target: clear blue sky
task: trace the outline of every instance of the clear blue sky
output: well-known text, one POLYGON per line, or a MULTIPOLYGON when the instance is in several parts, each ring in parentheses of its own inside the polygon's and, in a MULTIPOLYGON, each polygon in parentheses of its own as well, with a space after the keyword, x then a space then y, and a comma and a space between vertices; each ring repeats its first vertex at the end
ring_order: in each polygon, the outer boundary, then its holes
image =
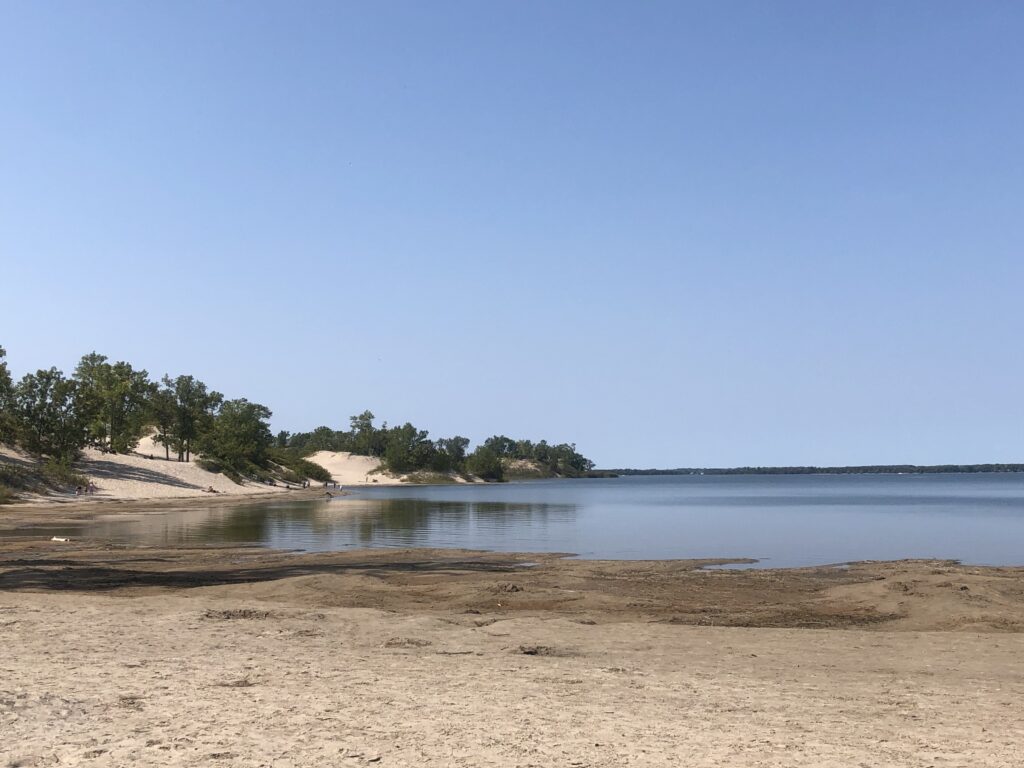
POLYGON ((698 466, 754 464, 1024 461, 1024 5, 1016 2, 382 2, 21 2, 0 3, 0 339, 15 375, 54 364, 70 372, 79 356, 93 349, 160 374, 194 373, 220 391, 270 405, 275 429, 341 425, 365 407, 388 420, 479 440, 493 433, 572 442, 602 466, 698 466))

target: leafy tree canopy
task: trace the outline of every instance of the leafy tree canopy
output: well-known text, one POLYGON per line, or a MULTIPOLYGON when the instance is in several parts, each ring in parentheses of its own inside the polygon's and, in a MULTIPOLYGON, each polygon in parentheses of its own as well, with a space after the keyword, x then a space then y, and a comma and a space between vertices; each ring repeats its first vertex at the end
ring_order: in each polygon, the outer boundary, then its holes
POLYGON ((213 460, 237 473, 248 473, 254 467, 259 467, 265 464, 274 441, 268 421, 273 413, 265 406, 242 398, 223 402, 211 427, 201 438, 198 444, 201 452, 205 458, 213 460))
POLYGON ((25 375, 13 390, 13 412, 17 423, 18 439, 25 449, 34 454, 50 457, 62 462, 71 462, 87 442, 87 418, 80 408, 78 398, 79 382, 65 377, 56 367, 25 375))

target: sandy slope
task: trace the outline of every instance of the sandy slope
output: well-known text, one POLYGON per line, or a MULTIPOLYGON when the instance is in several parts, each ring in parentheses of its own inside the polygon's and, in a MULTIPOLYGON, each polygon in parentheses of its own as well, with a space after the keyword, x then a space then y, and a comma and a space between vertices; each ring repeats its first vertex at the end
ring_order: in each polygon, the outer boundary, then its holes
MULTIPOLYGON (((103 453, 95 449, 85 449, 75 467, 76 471, 93 481, 97 489, 95 494, 78 497, 73 493, 57 494, 31 499, 38 503, 50 504, 56 501, 103 501, 210 497, 221 494, 245 495, 281 492, 285 488, 256 483, 236 484, 224 475, 208 472, 193 462, 179 462, 174 459, 165 461, 163 447, 153 445, 151 441, 144 440, 136 453, 127 455, 103 453), (218 494, 210 494, 205 490, 212 487, 218 494)), ((26 465, 34 461, 24 454, 8 447, 0 446, 0 460, 26 465)))
POLYGON ((380 471, 381 461, 373 457, 354 455, 348 452, 319 451, 305 458, 329 470, 335 482, 344 485, 396 484, 401 482, 401 477, 380 471))
MULTIPOLYGON (((200 497, 212 498, 207 489, 212 487, 218 494, 245 495, 281 492, 287 490, 283 485, 273 486, 250 482, 240 485, 223 475, 205 471, 194 462, 179 462, 174 458, 166 460, 165 448, 149 438, 143 438, 135 452, 128 455, 106 454, 94 449, 85 449, 75 469, 95 483, 97 491, 94 495, 77 497, 73 494, 47 496, 31 500, 47 504, 53 501, 136 500, 200 497)), ((329 470, 335 481, 342 485, 396 484, 403 482, 400 477, 378 470, 381 464, 379 459, 342 452, 323 451, 307 458, 329 470)), ((6 446, 0 446, 0 460, 28 465, 33 460, 21 452, 6 446)))

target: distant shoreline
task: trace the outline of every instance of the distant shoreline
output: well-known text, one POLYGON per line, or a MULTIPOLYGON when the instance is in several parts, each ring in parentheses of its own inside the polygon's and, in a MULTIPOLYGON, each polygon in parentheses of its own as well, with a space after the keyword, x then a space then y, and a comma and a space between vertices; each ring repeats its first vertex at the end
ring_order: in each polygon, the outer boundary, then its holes
POLYGON ((812 475, 835 474, 957 474, 980 473, 1013 473, 1024 472, 1024 464, 970 464, 968 465, 873 465, 830 467, 800 466, 786 467, 689 468, 661 469, 610 469, 594 470, 589 476, 598 477, 652 475, 812 475))

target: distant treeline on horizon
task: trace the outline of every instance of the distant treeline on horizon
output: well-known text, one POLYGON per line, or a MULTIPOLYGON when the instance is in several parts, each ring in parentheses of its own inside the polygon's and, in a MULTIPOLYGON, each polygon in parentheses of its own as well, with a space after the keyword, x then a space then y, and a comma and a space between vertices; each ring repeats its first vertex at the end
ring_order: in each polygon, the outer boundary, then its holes
POLYGON ((808 466, 772 467, 696 468, 654 469, 618 469, 596 470, 595 473, 605 473, 625 476, 630 475, 764 475, 785 474, 789 475, 806 474, 912 474, 1024 472, 1024 464, 994 463, 995 464, 937 465, 879 465, 824 467, 808 466))

